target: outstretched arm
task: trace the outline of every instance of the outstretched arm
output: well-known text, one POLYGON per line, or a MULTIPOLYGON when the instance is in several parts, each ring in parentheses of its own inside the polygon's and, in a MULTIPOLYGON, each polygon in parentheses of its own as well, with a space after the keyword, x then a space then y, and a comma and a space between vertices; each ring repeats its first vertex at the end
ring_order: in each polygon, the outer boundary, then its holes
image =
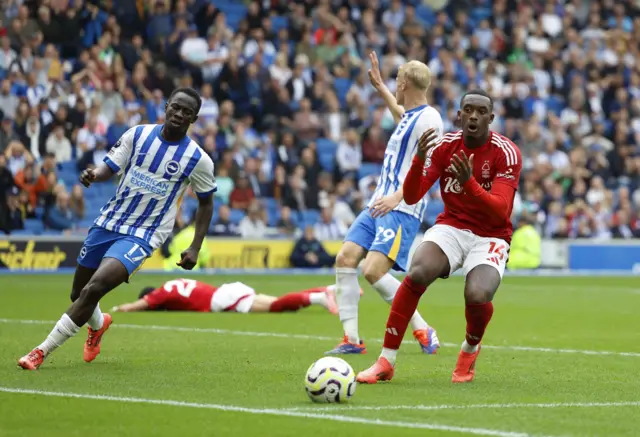
POLYGON ((138 299, 136 302, 128 303, 113 307, 112 312, 129 312, 144 311, 149 309, 149 304, 143 299, 138 299))
POLYGON ((379 67, 379 62, 376 53, 372 51, 369 56, 372 64, 371 68, 368 72, 371 84, 383 99, 387 105, 392 114, 396 124, 398 124, 405 111, 403 107, 398 104, 395 97, 383 82, 379 67))

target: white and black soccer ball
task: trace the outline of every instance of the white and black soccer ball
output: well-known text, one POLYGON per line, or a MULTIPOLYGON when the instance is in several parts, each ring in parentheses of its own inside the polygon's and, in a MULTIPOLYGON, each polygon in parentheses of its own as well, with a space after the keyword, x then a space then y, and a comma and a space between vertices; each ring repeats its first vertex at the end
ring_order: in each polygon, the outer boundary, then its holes
POLYGON ((343 359, 335 357, 324 357, 313 363, 309 368, 305 377, 305 387, 307 394, 312 401, 318 403, 342 403, 346 402, 354 395, 356 387, 356 376, 354 371, 350 365, 343 359))

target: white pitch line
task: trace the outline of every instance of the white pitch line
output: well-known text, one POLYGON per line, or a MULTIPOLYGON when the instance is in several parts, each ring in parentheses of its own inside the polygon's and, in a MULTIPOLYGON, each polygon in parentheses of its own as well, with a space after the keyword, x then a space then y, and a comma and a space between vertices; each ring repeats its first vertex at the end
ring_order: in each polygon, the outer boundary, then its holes
MULTIPOLYGON (((118 324, 112 325, 112 328, 149 330, 180 332, 190 332, 256 337, 270 337, 292 339, 323 341, 328 341, 335 342, 337 337, 297 334, 290 334, 270 332, 266 332, 244 331, 210 328, 182 327, 178 326, 156 325, 118 324)), ((552 348, 521 346, 495 345, 483 345, 484 349, 532 352, 551 353, 576 354, 598 356, 607 356, 640 357, 640 352, 595 351, 591 350, 552 348)), ((13 324, 54 325, 57 321, 0 318, 0 323, 13 324)), ((440 346, 460 348, 459 344, 444 342, 440 346)), ((368 342, 382 344, 382 339, 369 339, 368 342)), ((402 344, 413 344, 414 340, 405 340, 402 344)))
POLYGON ((463 433, 474 435, 501 437, 532 437, 527 433, 496 430, 492 429, 452 426, 420 422, 391 421, 361 417, 346 416, 288 410, 287 409, 251 408, 239 406, 216 404, 186 402, 173 400, 153 399, 74 393, 46 391, 5 387, 0 387, 0 392, 55 397, 97 400, 126 403, 147 404, 182 407, 254 414, 293 417, 311 419, 318 419, 339 422, 392 427, 399 428, 424 429, 439 431, 463 433))
POLYGON ((640 401, 622 401, 620 402, 594 402, 572 403, 518 403, 496 404, 443 405, 399 405, 377 406, 362 406, 354 405, 312 408, 310 407, 302 407, 289 409, 289 411, 305 411, 309 410, 318 411, 336 411, 339 407, 341 412, 356 411, 367 411, 408 410, 435 411, 440 410, 492 409, 513 409, 518 408, 545 409, 568 408, 591 408, 614 407, 640 407, 640 401))

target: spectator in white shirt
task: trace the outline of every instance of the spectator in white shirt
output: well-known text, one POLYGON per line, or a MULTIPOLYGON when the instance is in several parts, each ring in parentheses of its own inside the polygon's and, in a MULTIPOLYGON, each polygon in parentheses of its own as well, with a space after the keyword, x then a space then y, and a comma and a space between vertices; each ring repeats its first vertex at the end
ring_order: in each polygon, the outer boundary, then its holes
POLYGON ((198 115, 202 125, 206 126, 212 123, 216 124, 219 114, 219 107, 216 101, 212 95, 213 93, 211 85, 205 82, 201 90, 201 95, 202 103, 200 111, 198 115))
POLYGON ((280 86, 285 86, 292 76, 292 72, 288 65, 287 60, 287 54, 281 51, 276 56, 274 64, 269 67, 269 70, 271 78, 277 81, 280 86))
POLYGON ((402 25, 404 21, 404 9, 400 0, 392 0, 390 8, 385 11, 382 16, 382 21, 385 26, 391 27, 397 31, 402 25))
POLYGON ((5 35, 0 41, 0 69, 6 71, 17 58, 17 53, 11 48, 11 44, 10 39, 5 35))
POLYGON ((55 154, 56 161, 60 163, 70 161, 72 158, 72 146, 70 141, 64 134, 64 127, 61 125, 57 125, 49 136, 46 141, 45 147, 47 152, 55 154))
POLYGON ((338 168, 342 176, 354 179, 357 179, 357 172, 362 163, 362 149, 359 135, 355 129, 348 129, 344 138, 338 146, 337 151, 337 157, 336 157, 338 168))
POLYGON ((346 229, 344 225, 333 219, 333 210, 328 206, 321 211, 321 221, 317 223, 314 228, 317 239, 321 241, 332 241, 341 240, 346 234, 346 229))
POLYGON ((77 145, 82 152, 86 152, 95 148, 96 141, 96 137, 100 134, 98 131, 98 123, 97 119, 93 118, 89 118, 87 125, 78 131, 77 138, 77 145))
POLYGON ((264 31, 259 28, 252 31, 252 39, 247 42, 244 48, 243 54, 246 59, 251 59, 257 54, 260 49, 262 49, 262 54, 268 58, 272 58, 276 53, 275 47, 271 41, 265 41, 264 36, 264 31))
POLYGON ((216 80, 229 56, 229 49, 222 43, 218 32, 213 32, 209 35, 208 42, 208 48, 205 59, 202 64, 202 70, 203 80, 206 82, 212 82, 216 80))
POLYGON ((561 171, 568 168, 570 165, 570 161, 566 153, 557 149, 557 145, 553 139, 546 142, 545 151, 541 153, 538 157, 538 163, 545 163, 550 164, 553 169, 557 171, 561 171))
POLYGON ((263 239, 266 235, 267 227, 263 218, 263 213, 258 202, 254 200, 248 208, 248 214, 240 221, 238 230, 242 238, 249 239, 263 239))

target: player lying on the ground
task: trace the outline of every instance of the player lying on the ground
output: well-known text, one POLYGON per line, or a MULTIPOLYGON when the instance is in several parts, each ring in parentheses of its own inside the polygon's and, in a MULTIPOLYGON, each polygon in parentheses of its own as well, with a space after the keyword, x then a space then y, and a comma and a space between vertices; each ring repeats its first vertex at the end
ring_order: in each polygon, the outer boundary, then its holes
POLYGON ((196 121, 201 105, 200 95, 192 88, 178 88, 170 96, 165 107, 165 125, 138 125, 125 132, 98 167, 81 172, 80 181, 87 187, 96 182, 105 182, 117 174, 121 175, 116 193, 101 210, 90 231, 79 254, 70 297, 73 303, 61 317, 45 341, 18 360, 19 366, 30 371, 38 369, 47 355, 78 333, 81 327, 88 323, 88 338, 84 347, 84 360, 90 363, 100 352, 101 339, 112 323, 111 315, 101 313, 99 302, 103 296, 129 279, 132 274, 140 268, 145 259, 167 239, 174 225, 179 203, 188 185, 192 188, 199 202, 195 217, 195 234, 189 247, 181 254, 180 267, 190 271, 197 263, 198 256, 213 213, 213 194, 216 190, 213 161, 187 134, 188 127, 196 121))
POLYGON ((438 278, 446 278, 461 267, 465 276, 464 296, 465 300, 466 334, 452 378, 452 382, 470 382, 474 379, 476 359, 480 351, 480 343, 493 313, 492 299, 500 284, 506 265, 512 232, 510 217, 522 167, 520 151, 509 139, 489 130, 489 126, 493 120, 493 101, 485 91, 475 90, 464 94, 457 114, 463 131, 447 134, 438 142, 435 130, 427 131, 418 144, 418 152, 403 185, 405 201, 410 205, 419 202, 436 181, 440 180, 440 189, 445 209, 425 235, 413 258, 411 267, 394 300, 387 323, 382 354, 374 365, 356 376, 359 382, 374 383, 380 380, 390 380, 393 376, 396 356, 409 322, 426 288, 438 278))
MULTIPOLYGON (((375 52, 370 55, 371 65, 369 75, 372 84, 384 99, 398 124, 387 144, 382 172, 371 200, 366 209, 360 213, 348 232, 336 260, 336 281, 339 312, 344 332, 343 341, 327 354, 366 354, 365 344, 359 337, 358 324, 359 288, 357 267, 364 258, 362 269, 365 278, 387 303, 391 304, 400 285, 399 281, 389 273, 390 269, 406 271, 409 252, 420 226, 426 207, 427 199, 421 199, 412 206, 404 201, 402 183, 410 167, 418 140, 427 129, 432 128, 441 135, 444 129, 441 115, 427 103, 427 91, 430 85, 431 75, 429 68, 424 64, 414 60, 400 66, 397 77, 397 88, 395 96, 389 91, 381 77, 375 52)), ((424 353, 435 354, 440 344, 435 332, 416 310, 412 315, 411 322, 414 337, 419 343, 424 353)))
POLYGON ((209 312, 235 312, 242 313, 257 312, 264 313, 293 312, 312 305, 320 305, 333 314, 337 314, 338 310, 335 298, 335 286, 320 287, 286 294, 280 297, 276 297, 262 294, 256 294, 254 289, 240 282, 225 284, 218 287, 191 279, 175 279, 167 282, 158 288, 148 287, 143 289, 135 302, 119 305, 113 308, 112 312, 128 312, 154 310, 209 312))

